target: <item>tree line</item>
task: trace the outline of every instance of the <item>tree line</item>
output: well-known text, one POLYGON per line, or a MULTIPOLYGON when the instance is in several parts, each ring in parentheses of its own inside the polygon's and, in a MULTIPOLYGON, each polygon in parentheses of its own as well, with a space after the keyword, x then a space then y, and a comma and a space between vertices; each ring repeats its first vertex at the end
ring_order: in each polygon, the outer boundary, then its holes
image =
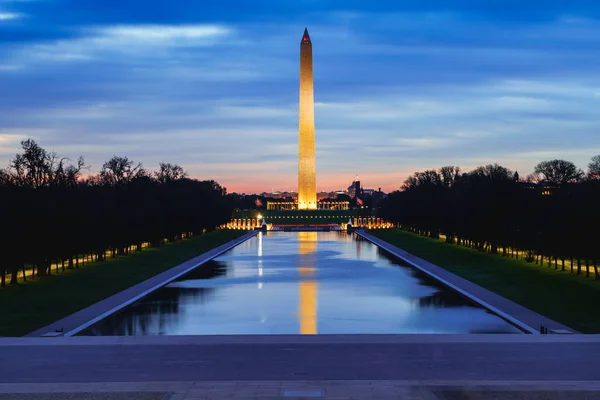
POLYGON ((588 278, 592 269, 595 279, 600 279, 598 272, 598 263, 600 259, 600 155, 591 158, 587 172, 580 170, 571 162, 563 160, 552 160, 539 163, 532 174, 523 179, 517 173, 497 164, 481 166, 467 173, 455 166, 446 166, 439 169, 414 173, 404 183, 401 190, 393 192, 381 203, 379 211, 382 217, 404 229, 429 237, 438 238, 443 235, 448 242, 510 257, 524 257, 527 261, 580 274, 584 271, 588 278))
POLYGON ((95 261, 103 261, 107 253, 114 257, 141 250, 144 242, 156 248, 166 242, 212 230, 231 219, 232 201, 227 195, 226 190, 215 181, 190 179, 181 166, 162 162, 158 170, 153 172, 126 157, 114 156, 103 164, 99 174, 83 176, 88 167, 81 156, 75 162, 43 149, 32 139, 21 141, 22 152, 13 158, 6 169, 0 169, 0 283, 3 288, 7 282, 17 284, 18 272, 26 268, 33 269, 31 278, 52 274, 50 267, 52 263, 62 264, 62 270, 77 268, 81 257, 95 261))

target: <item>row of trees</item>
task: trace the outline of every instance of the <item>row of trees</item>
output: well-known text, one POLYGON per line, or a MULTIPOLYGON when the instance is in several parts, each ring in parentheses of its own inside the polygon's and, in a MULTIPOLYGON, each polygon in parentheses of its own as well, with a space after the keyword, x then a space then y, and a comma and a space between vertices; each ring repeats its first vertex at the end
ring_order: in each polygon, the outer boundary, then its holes
POLYGON ((496 164, 479 167, 472 171, 463 173, 459 167, 451 166, 416 173, 405 181, 401 191, 392 192, 382 203, 379 211, 382 217, 408 230, 434 238, 444 235, 447 242, 514 257, 524 254, 528 261, 544 264, 565 270, 565 260, 570 261, 566 267, 580 275, 583 269, 588 277, 593 269, 595 278, 599 280, 598 265, 600 258, 599 232, 600 222, 600 155, 591 159, 587 173, 577 168, 573 163, 562 160, 553 160, 540 163, 535 167, 535 172, 525 179, 520 179, 518 173, 496 164))
POLYGON ((151 172, 126 157, 113 157, 103 165, 100 174, 84 177, 83 172, 88 169, 82 156, 75 163, 43 149, 33 139, 21 142, 23 152, 11 160, 8 167, 0 171, 0 257, 0 285, 5 286, 7 278, 16 285, 18 271, 26 266, 32 267, 34 276, 51 275, 50 264, 61 261, 63 268, 77 268, 80 255, 99 261, 103 261, 107 251, 111 251, 113 256, 125 255, 132 247, 140 251, 144 242, 158 247, 167 240, 179 240, 183 235, 187 236, 213 229, 229 220, 232 210, 232 200, 226 195, 226 190, 213 181, 191 180, 180 166, 161 162, 159 171, 151 172))

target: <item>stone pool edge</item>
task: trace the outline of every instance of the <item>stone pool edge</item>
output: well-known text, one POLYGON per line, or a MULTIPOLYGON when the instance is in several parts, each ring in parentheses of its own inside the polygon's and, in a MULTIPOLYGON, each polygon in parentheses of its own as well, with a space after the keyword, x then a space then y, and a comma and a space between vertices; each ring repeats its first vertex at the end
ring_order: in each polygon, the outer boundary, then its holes
POLYGON ((260 231, 252 231, 191 259, 137 284, 48 325, 29 333, 24 337, 53 337, 62 336, 69 337, 78 333, 97 322, 119 311, 140 299, 154 292, 216 257, 228 251, 234 247, 257 235, 260 231))
POLYGON ((535 312, 480 286, 473 283, 427 261, 405 251, 362 230, 356 230, 356 234, 429 276, 449 288, 464 296, 529 334, 540 334, 539 326, 545 326, 551 331, 577 334, 581 333, 571 328, 535 312))

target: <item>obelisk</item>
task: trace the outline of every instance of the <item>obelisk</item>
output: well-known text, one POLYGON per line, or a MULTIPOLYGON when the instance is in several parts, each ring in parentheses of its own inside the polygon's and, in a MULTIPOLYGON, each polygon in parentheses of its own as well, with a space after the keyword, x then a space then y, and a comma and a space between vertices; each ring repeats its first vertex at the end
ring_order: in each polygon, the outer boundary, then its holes
POLYGON ((316 169, 315 150, 314 127, 314 100, 313 77, 312 52, 312 44, 307 29, 305 29, 301 42, 300 49, 300 86, 299 109, 299 133, 298 166, 298 209, 302 210, 313 209, 317 209, 316 184, 316 169))

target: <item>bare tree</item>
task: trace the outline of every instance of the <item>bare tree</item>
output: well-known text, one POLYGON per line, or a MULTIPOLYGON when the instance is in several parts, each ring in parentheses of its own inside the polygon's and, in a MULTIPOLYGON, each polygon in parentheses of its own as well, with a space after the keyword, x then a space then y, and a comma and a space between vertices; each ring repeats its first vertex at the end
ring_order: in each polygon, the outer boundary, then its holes
POLYGON ((441 187, 442 181, 442 176, 438 171, 434 170, 425 170, 427 171, 413 173, 413 175, 407 178, 402 187, 405 190, 409 190, 418 187, 428 186, 433 187, 441 187))
POLYGON ((418 187, 418 181, 415 174, 408 177, 404 182, 401 188, 403 189, 401 190, 409 190, 418 187))
POLYGON ((439 169, 439 173, 441 177, 442 182, 445 187, 453 187, 457 183, 460 178, 460 167, 454 166, 445 166, 439 169))
POLYGON ((537 172, 534 172, 526 176, 526 182, 531 183, 537 184, 543 181, 544 179, 541 173, 537 172))
POLYGON ((592 179, 600 179, 600 155, 597 155, 593 157, 588 165, 588 176, 592 179))
POLYGON ((535 166, 535 172, 541 174, 546 181, 558 184, 563 184, 580 181, 583 176, 583 172, 575 166, 572 162, 564 160, 551 160, 541 162, 535 166))
POLYGON ((79 157, 76 165, 68 164, 69 158, 59 158, 56 153, 46 151, 41 147, 32 139, 28 139, 21 142, 23 153, 16 155, 14 159, 10 161, 9 167, 0 174, 0 183, 5 182, 23 186, 35 188, 56 185, 75 185, 79 179, 82 169, 87 168, 83 157, 79 157))
POLYGON ((113 156, 111 159, 104 163, 99 175, 101 183, 113 186, 128 183, 137 178, 147 176, 147 171, 143 168, 142 163, 136 163, 126 157, 113 156))
POLYGON ((45 186, 49 180, 48 176, 51 169, 50 164, 50 155, 32 139, 28 139, 21 142, 23 154, 17 154, 14 159, 10 162, 9 167, 7 171, 11 176, 14 183, 20 186, 37 187, 45 186))
POLYGON ((159 166, 160 170, 154 173, 155 178, 161 183, 165 183, 171 181, 185 178, 188 176, 182 167, 176 164, 164 163, 160 163, 159 166))
POLYGON ((484 166, 480 166, 475 169, 468 174, 472 177, 485 178, 496 181, 504 181, 512 180, 514 175, 512 171, 504 167, 497 164, 491 164, 484 166))
POLYGON ((3 186, 8 185, 13 183, 13 181, 12 177, 9 172, 6 171, 2 169, 1 171, 0 169, 0 186, 3 186))
POLYGON ((54 177, 53 183, 55 184, 71 186, 76 184, 80 179, 82 170, 90 168, 85 163, 84 158, 80 156, 77 161, 77 165, 70 164, 66 166, 65 161, 71 161, 67 158, 62 158, 56 163, 56 167, 53 175, 54 177))

